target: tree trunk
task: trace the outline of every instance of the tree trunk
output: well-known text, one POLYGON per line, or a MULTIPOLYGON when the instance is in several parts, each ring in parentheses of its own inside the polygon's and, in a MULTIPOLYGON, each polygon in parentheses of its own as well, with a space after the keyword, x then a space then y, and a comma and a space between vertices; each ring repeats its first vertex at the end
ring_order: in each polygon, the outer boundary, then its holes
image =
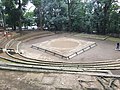
POLYGON ((39 11, 39 20, 40 18, 39 22, 39 26, 41 31, 43 31, 43 27, 42 20, 42 4, 41 4, 38 9, 39 11))
POLYGON ((22 34, 22 28, 21 25, 22 27, 21 17, 22 13, 21 12, 22 7, 21 2, 21 0, 19 0, 19 5, 18 9, 20 10, 19 23, 19 31, 21 36, 22 34))
POLYGON ((104 23, 103 28, 103 33, 101 33, 105 35, 108 28, 107 29, 107 25, 109 20, 109 11, 111 4, 112 0, 109 0, 109 1, 105 3, 105 5, 103 11, 104 9, 103 13, 104 11, 104 14, 103 25, 104 23))
POLYGON ((6 25, 4 13, 4 11, 1 11, 2 17, 2 22, 3 20, 2 25, 4 28, 5 31, 6 29, 5 25, 6 27, 6 25))
POLYGON ((72 29, 72 26, 71 17, 70 4, 71 4, 69 0, 68 0, 67 5, 68 3, 68 17, 69 21, 68 24, 69 24, 68 27, 70 28, 68 28, 71 33, 72 29))

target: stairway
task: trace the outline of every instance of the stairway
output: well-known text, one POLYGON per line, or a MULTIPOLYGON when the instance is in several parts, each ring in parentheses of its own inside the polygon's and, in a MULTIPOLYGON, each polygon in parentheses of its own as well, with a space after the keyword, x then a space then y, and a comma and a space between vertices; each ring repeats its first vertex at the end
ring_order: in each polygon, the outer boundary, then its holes
POLYGON ((0 32, 3 32, 4 31, 4 27, 0 26, 0 32))

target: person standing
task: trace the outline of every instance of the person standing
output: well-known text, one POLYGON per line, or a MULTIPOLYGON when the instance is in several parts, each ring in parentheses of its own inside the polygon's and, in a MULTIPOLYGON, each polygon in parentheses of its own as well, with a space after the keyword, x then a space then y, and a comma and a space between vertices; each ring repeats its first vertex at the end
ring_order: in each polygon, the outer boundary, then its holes
POLYGON ((118 42, 116 45, 116 50, 119 50, 120 44, 118 42))

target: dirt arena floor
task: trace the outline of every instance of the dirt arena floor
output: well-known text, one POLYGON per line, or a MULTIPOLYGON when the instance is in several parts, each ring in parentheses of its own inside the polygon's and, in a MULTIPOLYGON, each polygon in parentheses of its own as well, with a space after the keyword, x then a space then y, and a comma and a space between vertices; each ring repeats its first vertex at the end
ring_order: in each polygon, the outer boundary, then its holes
MULTIPOLYGON (((107 40, 102 41, 104 40, 100 40, 92 39, 82 38, 78 36, 67 34, 57 34, 57 35, 46 37, 40 38, 33 40, 32 40, 28 42, 22 43, 21 48, 20 46, 20 51, 22 51, 24 56, 37 59, 42 60, 56 61, 57 63, 57 61, 72 62, 84 62, 82 63, 91 62, 102 61, 111 60, 115 60, 120 58, 120 51, 115 51, 115 46, 116 42, 106 41, 107 40), (86 51, 83 53, 74 57, 73 58, 68 60, 62 59, 59 57, 57 57, 53 55, 43 52, 45 51, 36 50, 32 48, 31 47, 32 44, 40 43, 45 41, 53 39, 59 38, 61 37, 65 37, 72 38, 80 40, 84 40, 89 41, 96 42, 97 46, 96 46, 93 48, 87 51, 86 51)), ((65 43, 60 43, 63 44, 65 43)))
MULTIPOLYGON (((41 38, 36 39, 28 42, 22 43, 20 47, 20 51, 22 51, 24 56, 41 60, 57 61, 72 62, 81 62, 79 63, 86 62, 104 61, 109 60, 115 60, 120 58, 120 53, 119 51, 115 51, 115 46, 116 42, 112 42, 107 40, 102 41, 102 40, 93 39, 89 39, 77 36, 73 34, 57 34, 57 35, 41 38), (31 47, 32 44, 39 43, 49 40, 58 38, 61 37, 65 37, 89 41, 96 42, 97 44, 97 46, 83 53, 68 60, 62 59, 59 57, 54 56, 50 54, 46 53, 42 51, 36 50, 32 48, 31 47)), ((36 73, 24 72, 10 71, 4 70, 0 70, 0 90, 104 90, 102 86, 98 81, 96 77, 84 75, 66 74, 48 73, 36 73), (90 88, 90 87, 94 89, 83 89, 86 88, 90 88), (79 80, 83 81, 84 82, 79 82, 79 80)), ((119 74, 120 76, 120 71, 118 70, 113 70, 112 73, 115 74, 119 74)), ((120 85, 120 84, 119 80, 116 82, 119 87, 120 85)), ((120 90, 120 86, 119 89, 113 89, 116 90, 120 90)))

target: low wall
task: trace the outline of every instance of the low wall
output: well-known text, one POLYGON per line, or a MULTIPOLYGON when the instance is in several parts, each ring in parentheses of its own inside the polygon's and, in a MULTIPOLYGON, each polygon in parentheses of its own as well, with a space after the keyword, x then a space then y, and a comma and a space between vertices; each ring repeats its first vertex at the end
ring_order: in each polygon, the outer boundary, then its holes
POLYGON ((109 36, 116 37, 116 38, 120 38, 120 34, 112 33, 114 34, 109 34, 109 36))

